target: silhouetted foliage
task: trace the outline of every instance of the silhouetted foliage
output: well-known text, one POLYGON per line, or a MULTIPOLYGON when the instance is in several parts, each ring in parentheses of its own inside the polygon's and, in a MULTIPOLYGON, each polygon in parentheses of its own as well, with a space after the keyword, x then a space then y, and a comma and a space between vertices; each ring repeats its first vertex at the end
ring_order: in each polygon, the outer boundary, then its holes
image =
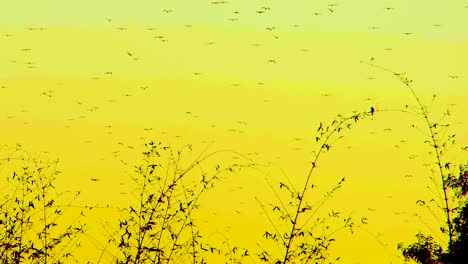
MULTIPOLYGON (((250 249, 232 245, 227 238, 220 245, 209 242, 199 228, 196 212, 200 205, 199 200, 202 194, 213 188, 222 175, 255 166, 251 160, 233 151, 217 151, 207 154, 203 152, 191 162, 186 163, 184 155, 193 149, 189 144, 178 150, 153 141, 146 143, 140 163, 133 168, 132 180, 135 184, 135 191, 129 199, 129 206, 120 209, 121 217, 111 230, 107 244, 103 247, 100 262, 105 252, 110 255, 113 263, 207 263, 210 255, 224 256, 226 263, 242 263, 256 255, 261 262, 280 264, 293 263, 334 263, 341 258, 330 258, 330 248, 338 231, 347 229, 351 231, 361 223, 366 224, 367 217, 356 223, 352 217, 335 210, 320 214, 324 204, 340 189, 345 181, 345 176, 332 188, 318 199, 314 196, 313 176, 321 157, 331 149, 356 122, 373 116, 381 110, 371 107, 369 111, 355 112, 349 116, 338 116, 328 124, 320 124, 313 139, 317 148, 313 153, 310 169, 298 189, 288 179, 278 182, 272 190, 277 198, 277 203, 265 204, 256 198, 273 228, 263 231, 264 240, 258 243, 260 252, 249 252, 250 249), (209 165, 207 161, 223 152, 233 153, 248 160, 245 164, 235 163, 224 166, 219 164, 209 165), (271 243, 275 248, 263 243, 271 243)), ((31 262, 36 263, 60 263, 73 257, 72 251, 84 229, 78 218, 69 225, 58 224, 64 210, 72 204, 58 204, 63 194, 56 192, 53 183, 59 173, 56 168, 58 161, 43 162, 18 147, 4 162, 18 164, 6 179, 8 188, 2 190, 0 201, 0 258, 3 263, 31 262)), ((457 264, 466 262, 468 249, 468 164, 456 167, 444 157, 448 148, 455 144, 455 134, 447 133, 448 123, 443 122, 449 111, 440 118, 435 119, 430 112, 430 107, 424 105, 411 86, 411 81, 403 74, 393 72, 382 67, 369 64, 393 73, 411 91, 417 106, 407 106, 400 112, 408 112, 421 118, 425 123, 429 137, 423 142, 431 148, 435 175, 440 182, 441 197, 439 203, 435 198, 428 201, 418 200, 418 204, 428 208, 432 205, 444 212, 444 225, 439 229, 448 238, 447 246, 435 241, 432 235, 417 234, 415 243, 405 246, 400 243, 397 248, 401 251, 406 260, 413 260, 423 264, 457 264)))
POLYGON ((122 210, 123 216, 119 223, 119 236, 115 241, 119 250, 118 263, 206 263, 206 254, 220 254, 221 250, 203 241, 194 213, 199 207, 198 200, 205 191, 212 189, 223 174, 236 172, 241 168, 253 166, 253 163, 239 164, 233 164, 223 167, 220 163, 208 168, 202 165, 210 158, 223 151, 219 151, 208 154, 203 153, 188 165, 183 165, 183 153, 193 150, 189 144, 180 150, 174 151, 170 146, 165 146, 160 143, 149 142, 145 145, 146 149, 143 153, 143 159, 141 164, 135 167, 135 175, 133 179, 137 187, 136 192, 138 199, 134 204, 122 210))
MULTIPOLYGON (((316 187, 312 182, 312 176, 322 155, 330 150, 335 143, 343 138, 343 133, 352 128, 354 124, 363 119, 373 116, 376 111, 372 106, 369 111, 355 113, 347 117, 339 115, 328 125, 320 123, 314 140, 317 145, 311 164, 310 170, 304 180, 304 185, 298 190, 288 181, 279 183, 278 190, 286 192, 289 197, 288 201, 282 201, 273 189, 278 199, 278 203, 269 205, 268 209, 257 199, 273 228, 264 232, 264 238, 274 243, 280 252, 276 253, 270 249, 261 251, 258 255, 260 261, 270 263, 323 263, 329 259, 329 248, 335 240, 334 235, 343 228, 349 229, 351 233, 355 224, 351 217, 343 215, 339 212, 332 210, 325 217, 317 214, 326 201, 332 197, 345 181, 344 177, 318 201, 313 202, 311 191, 316 187)), ((339 257, 331 261, 337 261, 339 257)))
MULTIPOLYGON (((62 197, 65 193, 55 192, 54 181, 59 173, 56 168, 58 161, 45 162, 40 160, 39 156, 33 156, 18 145, 0 165, 7 164, 12 173, 6 176, 6 185, 2 186, 2 192, 0 198, 0 259, 2 263, 21 263, 25 262, 32 263, 61 263, 72 257, 72 249, 76 246, 77 240, 84 231, 84 226, 79 223, 80 217, 75 218, 73 222, 67 225, 62 222, 58 224, 64 214, 64 210, 70 207, 71 203, 62 197)), ((72 194, 72 202, 79 193, 72 194)))
POLYGON ((433 240, 432 236, 425 236, 420 233, 416 235, 418 241, 413 244, 405 247, 401 244, 398 245, 398 249, 401 251, 406 260, 412 259, 421 263, 428 264, 435 264, 442 263, 443 253, 442 249, 439 244, 438 244, 433 240))
POLYGON ((468 258, 468 204, 466 188, 468 173, 468 165, 460 165, 458 178, 451 174, 449 177, 449 187, 455 192, 457 197, 461 203, 459 207, 455 207, 451 209, 454 213, 452 232, 453 236, 452 242, 445 251, 442 248, 438 243, 434 241, 431 235, 425 236, 419 233, 416 237, 418 241, 406 247, 401 244, 397 246, 407 260, 411 259, 423 264, 442 263, 452 264, 465 263, 468 258))
MULTIPOLYGON (((398 73, 383 67, 376 65, 371 62, 365 64, 384 70, 393 74, 410 92, 416 103, 415 106, 406 105, 402 112, 410 113, 423 120, 427 138, 424 142, 431 150, 429 154, 433 160, 433 174, 437 175, 438 179, 431 177, 435 184, 435 188, 441 191, 442 195, 439 196, 433 193, 436 196, 428 201, 422 200, 418 200, 416 203, 432 212, 432 206, 443 212, 445 225, 440 227, 440 231, 447 239, 447 243, 445 247, 436 242, 431 235, 417 234, 417 242, 405 247, 400 243, 397 248, 401 251, 406 260, 411 259, 423 264, 442 263, 452 264, 461 263, 466 263, 468 260, 466 255, 468 251, 467 244, 467 200, 468 180, 467 165, 462 164, 458 167, 458 171, 453 172, 454 167, 451 161, 446 158, 446 154, 450 147, 454 146, 456 134, 449 131, 450 124, 444 120, 451 114, 449 110, 438 116, 431 112, 431 107, 436 99, 435 93, 429 105, 424 104, 413 88, 412 81, 403 73, 398 73), (439 183, 434 182, 438 180, 439 183)), ((468 147, 463 147, 462 150, 466 151, 468 147)), ((412 128, 417 128, 414 124, 412 128)))

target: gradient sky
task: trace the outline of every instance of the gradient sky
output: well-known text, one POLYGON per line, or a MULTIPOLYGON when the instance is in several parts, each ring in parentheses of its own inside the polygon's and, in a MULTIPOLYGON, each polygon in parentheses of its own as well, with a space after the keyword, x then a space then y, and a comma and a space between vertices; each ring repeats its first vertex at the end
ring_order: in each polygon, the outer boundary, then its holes
MULTIPOLYGON (((468 120, 464 115, 464 104, 468 99, 468 0, 438 1, 377 1, 363 0, 341 1, 230 1, 220 4, 197 0, 97 1, 17 0, 2 3, 0 11, 0 136, 2 145, 20 143, 32 151, 60 158, 63 175, 57 184, 63 188, 83 189, 82 203, 117 204, 125 201, 121 182, 130 181, 125 173, 130 169, 119 160, 133 163, 144 140, 157 139, 176 146, 190 142, 199 152, 212 142, 209 150, 230 149, 244 153, 265 166, 259 171, 248 171, 229 179, 206 197, 203 210, 212 232, 222 231, 235 242, 248 245, 259 239, 268 223, 254 197, 275 201, 267 183, 277 184, 284 172, 295 182, 300 183, 307 173, 313 147, 313 135, 320 122, 328 122, 338 114, 348 114, 355 110, 366 111, 371 105, 378 109, 395 109, 414 102, 408 90, 388 73, 361 63, 372 58, 375 63, 398 72, 405 72, 414 82, 415 91, 427 102, 435 92, 439 99, 433 108, 436 113, 451 107, 453 128, 461 145, 468 144, 468 120), (100 178, 101 182, 91 182, 89 178, 100 178)), ((352 236, 340 233, 334 254, 341 256, 343 263, 401 263, 396 246, 398 242, 409 242, 419 230, 428 232, 427 226, 434 228, 434 220, 415 206, 415 200, 429 195, 427 190, 429 171, 423 164, 428 162, 423 136, 409 126, 416 121, 413 117, 393 112, 381 112, 372 120, 365 121, 347 135, 323 160, 314 180, 325 190, 344 176, 348 179, 343 188, 325 208, 339 208, 345 213, 367 217, 369 224, 352 236), (425 218, 420 220, 412 215, 420 212, 425 218)), ((467 155, 453 152, 453 160, 465 161, 467 155)))

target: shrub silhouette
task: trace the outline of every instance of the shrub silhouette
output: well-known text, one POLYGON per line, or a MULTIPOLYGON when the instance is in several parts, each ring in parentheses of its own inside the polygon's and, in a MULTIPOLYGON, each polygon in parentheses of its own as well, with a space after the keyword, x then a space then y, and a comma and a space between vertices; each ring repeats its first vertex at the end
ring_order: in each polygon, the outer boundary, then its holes
MULTIPOLYGON (((451 229, 452 238, 445 251, 442 248, 438 243, 434 241, 431 235, 424 236, 423 234, 416 234, 417 242, 405 247, 401 244, 398 245, 398 249, 400 249, 405 259, 412 259, 422 264, 437 263, 451 263, 449 264, 465 263, 468 258, 468 201, 466 198, 468 184, 468 164, 459 166, 458 176, 448 175, 447 180, 447 185, 455 194, 455 198, 459 204, 450 208, 452 218, 452 231, 451 229)), ((443 233, 447 234, 447 232, 441 227, 443 233)))
POLYGON ((235 163, 224 167, 218 164, 210 168, 202 165, 209 159, 223 152, 239 154, 232 151, 218 151, 208 154, 201 153, 191 164, 183 165, 183 153, 192 150, 190 144, 175 152, 172 148, 158 143, 150 142, 145 145, 146 149, 143 153, 143 159, 140 165, 135 166, 135 175, 133 179, 137 187, 138 200, 127 208, 122 209, 123 217, 119 222, 118 235, 115 240, 119 253, 117 263, 206 263, 207 254, 221 253, 221 250, 203 241, 194 212, 198 209, 200 196, 208 190, 214 188, 215 184, 223 174, 236 172, 245 167, 252 167, 254 163, 239 164, 235 163))
MULTIPOLYGON (((434 207, 443 212, 445 225, 440 227, 440 231, 447 239, 447 244, 443 247, 433 239, 432 235, 416 234, 417 242, 406 247, 400 243, 397 247, 402 253, 406 260, 411 259, 420 263, 426 264, 437 263, 466 263, 468 251, 467 242, 468 233, 467 228, 468 218, 467 214, 468 206, 467 200, 468 180, 467 165, 462 164, 458 166, 458 172, 456 167, 446 156, 447 151, 455 144, 455 140, 456 134, 449 132, 450 124, 444 120, 450 115, 449 109, 439 117, 435 118, 430 108, 436 99, 436 95, 433 95, 432 101, 429 106, 424 104, 413 88, 412 81, 403 73, 398 73, 372 63, 365 63, 371 66, 389 72, 394 76, 408 89, 416 103, 414 107, 407 106, 401 111, 412 114, 423 121, 427 132, 427 137, 424 142, 432 150, 428 153, 434 161, 433 162, 440 186, 436 184, 436 189, 440 190, 442 194, 428 201, 418 199, 417 203, 431 211, 434 207)), ((466 146, 461 150, 467 150, 466 146)))
MULTIPOLYGON (((278 204, 271 204, 269 209, 257 199, 271 224, 274 229, 265 231, 264 238, 272 242, 280 250, 277 254, 269 250, 262 250, 258 256, 261 262, 276 263, 321 263, 329 259, 328 250, 331 244, 335 241, 334 234, 343 228, 347 228, 352 232, 355 223, 351 217, 342 216, 340 212, 331 210, 326 217, 317 216, 317 212, 329 198, 333 196, 336 191, 341 188, 345 178, 341 179, 333 189, 329 190, 321 199, 311 204, 311 191, 316 187, 312 182, 312 177, 322 155, 331 149, 333 145, 343 138, 343 133, 351 129, 353 125, 362 119, 372 117, 377 110, 370 106, 370 110, 353 114, 346 117, 339 114, 328 126, 320 123, 314 140, 317 145, 317 149, 314 154, 310 169, 301 188, 297 189, 288 181, 279 183, 279 190, 286 192, 289 197, 288 202, 284 202, 273 190, 278 198, 278 204), (331 225, 332 220, 338 220, 335 227, 331 225)), ((364 217, 361 222, 366 222, 364 217)), ((339 257, 333 260, 337 261, 339 257)))
POLYGON ((72 253, 76 243, 80 236, 84 231, 84 226, 80 224, 80 217, 75 218, 73 222, 67 225, 59 224, 66 209, 70 207, 71 203, 79 193, 73 194, 71 202, 63 198, 66 193, 56 193, 53 183, 59 172, 57 168, 57 161, 44 162, 40 160, 39 156, 33 156, 18 145, 0 164, 6 164, 13 172, 6 176, 3 189, 0 198, 0 259, 2 263, 19 263, 23 262, 38 263, 62 263, 67 259, 73 258, 72 253))

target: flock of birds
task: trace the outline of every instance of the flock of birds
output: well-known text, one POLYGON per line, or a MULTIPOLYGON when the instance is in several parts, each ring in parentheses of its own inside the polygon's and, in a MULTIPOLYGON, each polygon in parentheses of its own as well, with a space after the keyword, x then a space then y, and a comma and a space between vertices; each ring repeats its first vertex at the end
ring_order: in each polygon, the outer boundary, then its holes
MULTIPOLYGON (((104 105, 93 105, 84 99, 69 103, 75 104, 81 108, 81 114, 68 119, 65 128, 70 129, 72 128, 71 122, 89 118, 89 115, 103 109, 104 105)), ((127 92, 120 95, 120 99, 116 98, 108 99, 107 103, 116 103, 120 100, 136 96, 138 94, 141 96, 155 88, 148 85, 140 85, 132 92, 127 92)), ((322 11, 310 11, 312 17, 318 16, 333 15, 340 12, 340 5, 336 3, 329 3, 322 7, 322 11)), ((226 132, 241 134, 245 134, 248 127, 248 122, 240 120, 235 123, 235 127, 228 128, 226 132)), ((278 30, 281 26, 271 23, 263 29, 266 33, 270 34, 273 40, 281 38, 281 34, 278 30)), ((112 17, 107 17, 102 20, 114 30, 124 32, 130 30, 129 27, 117 25, 112 17)), ((269 6, 261 6, 249 11, 252 13, 267 18, 273 8, 269 6)), ((53 100, 58 98, 57 91, 52 88, 48 88, 38 94, 46 100, 53 100)), ((248 11, 232 10, 231 15, 225 19, 231 22, 235 23, 240 21, 242 13, 248 11)), ((136 61, 140 61, 141 55, 129 49, 124 53, 119 56, 126 56, 129 60, 136 61)), ((111 70, 102 70, 102 76, 93 76, 89 78, 97 81, 106 76, 110 78, 116 74, 111 70)), ((39 67, 38 64, 31 59, 23 62, 26 70, 33 70, 39 67)), ((155 34, 153 38, 170 46, 170 40, 167 36, 160 34, 155 34)), ((26 57, 32 57, 34 50, 34 46, 20 48, 20 50, 26 57)), ((2 37, 1 42, 6 42, 16 37, 12 33, 0 32, 2 37)), ((201 117, 191 111, 181 109, 181 114, 193 119, 201 117)), ((47 27, 39 26, 41 27, 28 27, 24 30, 41 32, 49 30, 47 27)), ((170 16, 178 11, 175 9, 161 9, 162 15, 170 16)), ((265 60, 267 64, 275 65, 281 63, 278 58, 272 57, 265 60)), ((216 6, 223 5, 229 5, 230 1, 212 1, 211 4, 216 6)), ((385 6, 381 8, 387 12, 398 12, 397 8, 389 6, 385 6)), ((104 128, 106 134, 112 134, 113 126, 107 123, 104 128)), ((3 90, 14 88, 0 82, 0 97, 3 90)), ((145 29, 152 34, 159 30, 155 27, 148 27, 145 29)), ((193 78, 200 77, 206 73, 193 71, 193 78)), ((154 127, 145 127, 141 129, 148 133, 154 131, 154 127)), ((369 26, 367 30, 376 31, 382 28, 375 26, 369 26)), ((307 140, 303 138, 294 138, 293 141, 302 143, 307 140)), ((262 47, 265 43, 256 42, 251 44, 256 47, 262 47)), ((404 36, 409 36, 414 35, 414 32, 400 32, 404 36)), ((433 23, 432 26, 436 29, 444 26, 439 23, 433 23)), ((15 119, 14 113, 7 113, 7 119, 15 119)), ((320 95, 325 98, 332 96, 332 93, 321 93, 320 95)), ((268 85, 263 81, 258 81, 255 85, 260 86, 268 85)), ((451 74, 447 78, 454 79, 459 79, 458 75, 451 74)), ((210 40, 205 45, 216 45, 216 41, 210 40)), ((191 24, 185 24, 184 27, 190 29, 196 25, 191 24)), ((22 114, 29 111, 35 111, 32 109, 21 109, 22 114)), ((262 103, 270 103, 271 99, 264 98, 262 103)), ((231 86, 238 87, 242 85, 241 83, 232 83, 231 86)), ((301 48, 300 52, 309 52, 310 50, 306 48, 301 48)), ((116 157, 119 155, 119 151, 113 151, 112 155, 116 157)), ((301 28, 300 24, 293 24, 293 28, 301 28)), ((8 63, 20 63, 20 60, 12 60, 8 63)), ((299 150, 303 147, 294 146, 294 150, 299 150)), ((385 51, 392 51, 392 48, 385 47, 385 51)), ((92 140, 87 140, 83 143, 92 143, 92 140)), ((390 132, 390 129, 386 128, 383 132, 390 132)), ((217 124, 212 124, 211 127, 215 128, 217 124)), ((366 98, 365 101, 373 100, 370 98, 366 98)), ((133 146, 128 145, 127 147, 133 149, 133 146)), ((61 81, 58 85, 65 85, 61 81)), ((25 121, 24 124, 30 124, 30 122, 25 121)), ((375 77, 368 77, 372 80, 375 77)))

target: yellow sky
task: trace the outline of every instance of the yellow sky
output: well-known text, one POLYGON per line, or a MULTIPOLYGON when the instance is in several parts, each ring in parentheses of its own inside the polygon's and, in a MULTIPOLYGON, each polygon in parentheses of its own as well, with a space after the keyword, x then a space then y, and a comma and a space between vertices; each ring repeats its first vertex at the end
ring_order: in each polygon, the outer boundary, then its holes
MULTIPOLYGON (((266 166, 260 171, 246 171, 207 195, 205 213, 215 227, 232 226, 226 233, 239 243, 248 245, 260 237, 267 222, 253 196, 273 199, 267 183, 280 179, 283 170, 295 181, 300 182, 307 173, 312 150, 313 134, 320 122, 328 122, 337 114, 346 114, 356 110, 397 108, 414 102, 409 93, 392 75, 360 63, 374 57, 374 62, 399 72, 405 72, 413 79, 416 90, 426 102, 436 92, 440 98, 436 111, 451 106, 453 125, 461 145, 468 143, 468 126, 463 107, 468 98, 468 1, 462 1, 327 1, 229 1, 222 5, 203 0, 131 1, 56 1, 16 1, 2 3, 0 15, 0 143, 12 144, 19 143, 36 152, 46 151, 50 157, 60 157, 63 174, 58 185, 72 189, 83 189, 83 200, 106 204, 123 202, 119 182, 129 181, 120 159, 136 160, 135 152, 127 146, 140 146, 144 139, 161 139, 176 145, 191 142, 199 152, 213 140, 212 150, 231 149, 244 153, 259 152, 253 158, 266 166), (101 178, 101 183, 90 182, 89 178, 101 178), (113 157, 114 151, 119 151, 121 157, 113 157), (238 207, 240 214, 229 209, 238 207)), ((408 242, 419 229, 426 231, 420 221, 411 216, 416 210, 415 201, 426 194, 428 170, 421 165, 427 160, 421 135, 409 128, 414 119, 404 114, 382 112, 372 121, 365 121, 347 135, 335 150, 325 156, 315 179, 325 189, 345 175, 348 179, 342 190, 328 206, 369 218, 369 226, 352 236, 341 234, 334 254, 342 256, 343 263, 396 263, 400 260, 396 245, 400 241, 408 242), (377 236, 387 246, 383 248, 373 236, 377 236), (415 159, 407 159, 414 154, 420 155, 415 159)), ((467 159, 464 154, 455 157, 459 160, 467 159)))

